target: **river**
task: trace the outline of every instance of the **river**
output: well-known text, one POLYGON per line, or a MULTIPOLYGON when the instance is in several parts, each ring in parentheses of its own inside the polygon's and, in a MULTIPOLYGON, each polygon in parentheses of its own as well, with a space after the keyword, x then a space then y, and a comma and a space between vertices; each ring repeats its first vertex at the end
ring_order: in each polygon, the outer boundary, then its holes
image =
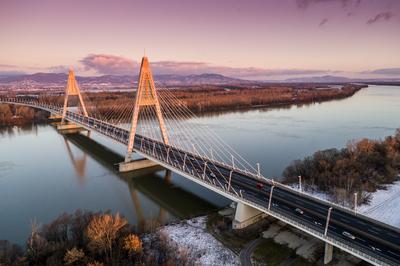
MULTIPOLYGON (((14 243, 23 244, 29 235, 31 221, 35 219, 40 223, 48 223, 64 212, 71 213, 78 209, 94 211, 105 211, 120 212, 140 230, 146 230, 157 225, 205 213, 215 208, 229 204, 228 200, 178 175, 164 171, 154 173, 118 174, 113 169, 115 163, 122 160, 125 148, 96 134, 89 136, 62 136, 50 125, 32 125, 21 127, 8 127, 0 129, 0 239, 6 239, 14 243)), ((336 147, 344 147, 349 140, 364 138, 378 139, 394 133, 395 129, 400 126, 400 86, 371 86, 346 99, 285 108, 268 108, 209 114, 199 117, 199 122, 211 128, 245 158, 254 165, 259 162, 264 176, 279 178, 284 168, 294 160, 302 158, 318 150, 336 147)))

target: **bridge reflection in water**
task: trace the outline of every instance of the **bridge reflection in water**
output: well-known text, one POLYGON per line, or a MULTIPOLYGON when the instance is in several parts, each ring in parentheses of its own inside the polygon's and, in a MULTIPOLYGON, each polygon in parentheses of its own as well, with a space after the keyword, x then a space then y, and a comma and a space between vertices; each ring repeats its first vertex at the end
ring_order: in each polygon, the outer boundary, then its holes
POLYGON ((114 173, 116 177, 125 182, 128 186, 134 209, 135 216, 137 221, 136 226, 138 230, 142 232, 151 230, 158 226, 175 220, 187 218, 206 213, 216 208, 216 206, 192 193, 181 188, 175 185, 171 182, 172 174, 170 170, 166 170, 159 166, 131 172, 120 173, 116 169, 116 165, 123 160, 123 156, 113 151, 96 141, 90 138, 90 134, 84 135, 86 133, 75 133, 71 134, 63 134, 67 152, 70 159, 80 185, 84 185, 88 158, 92 158, 106 168, 114 173), (146 212, 146 207, 144 203, 149 200, 160 208, 157 214, 146 212), (71 146, 77 147, 82 153, 77 154, 71 146))

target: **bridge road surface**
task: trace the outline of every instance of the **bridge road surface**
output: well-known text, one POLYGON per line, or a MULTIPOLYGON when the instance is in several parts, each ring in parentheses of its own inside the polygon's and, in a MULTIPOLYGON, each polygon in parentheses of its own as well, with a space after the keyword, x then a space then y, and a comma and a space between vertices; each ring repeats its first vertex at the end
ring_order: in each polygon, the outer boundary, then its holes
MULTIPOLYGON (((324 233, 326 219, 329 207, 333 208, 331 214, 327 235, 349 246, 355 246, 364 253, 380 259, 391 265, 400 265, 400 231, 392 227, 340 208, 302 194, 278 185, 273 190, 271 204, 271 210, 307 225, 311 229, 324 233), (353 237, 344 236, 343 232, 349 232, 353 237), (302 210, 303 215, 296 211, 297 207, 302 210)), ((231 188, 239 192, 243 198, 261 206, 268 207, 271 190, 271 184, 252 175, 216 162, 211 162, 202 157, 136 134, 134 142, 134 148, 143 153, 191 175, 211 184, 218 182, 227 187, 230 173, 232 170, 231 188), (203 174, 205 162, 210 169, 203 174), (185 154, 187 154, 186 165, 182 169, 185 154), (211 173, 214 168, 215 172, 211 173)), ((66 119, 79 124, 87 128, 92 129, 123 144, 127 145, 129 138, 129 131, 96 119, 67 111, 66 119)), ((7 102, 21 104, 43 109, 53 113, 60 114, 62 109, 56 107, 41 105, 31 102, 21 102, 3 101, 7 102)))

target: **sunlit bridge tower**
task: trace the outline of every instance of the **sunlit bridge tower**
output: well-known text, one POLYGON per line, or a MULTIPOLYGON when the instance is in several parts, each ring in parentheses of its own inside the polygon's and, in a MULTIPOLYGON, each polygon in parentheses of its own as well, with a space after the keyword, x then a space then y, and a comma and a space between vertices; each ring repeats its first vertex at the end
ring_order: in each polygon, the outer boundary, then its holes
POLYGON ((84 116, 88 117, 88 115, 81 93, 79 87, 75 78, 74 73, 72 69, 70 69, 69 72, 67 83, 67 87, 66 87, 64 103, 62 113, 62 123, 64 123, 66 115, 66 113, 68 109, 68 104, 69 96, 78 96, 79 102, 83 112, 84 116))
POLYGON ((160 128, 162 138, 164 143, 167 144, 169 143, 166 129, 158 97, 149 63, 148 59, 145 55, 142 59, 137 90, 136 95, 134 109, 131 121, 130 135, 129 138, 127 154, 125 160, 128 163, 131 159, 131 155, 133 151, 134 141, 138 120, 139 115, 141 108, 147 106, 151 106, 155 108, 156 113, 160 128))

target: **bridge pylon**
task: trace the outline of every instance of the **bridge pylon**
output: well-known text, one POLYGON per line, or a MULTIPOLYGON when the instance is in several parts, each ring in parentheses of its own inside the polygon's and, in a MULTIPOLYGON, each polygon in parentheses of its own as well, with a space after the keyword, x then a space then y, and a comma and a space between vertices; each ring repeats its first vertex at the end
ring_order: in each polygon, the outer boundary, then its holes
POLYGON ((138 120, 141 108, 147 106, 151 106, 155 108, 156 113, 159 124, 162 137, 164 143, 167 144, 169 143, 168 139, 167 132, 159 101, 150 66, 148 59, 145 55, 142 59, 139 77, 138 86, 135 98, 135 102, 133 114, 131 120, 130 135, 129 137, 127 154, 124 162, 129 162, 131 159, 131 155, 133 151, 134 142, 138 120))
POLYGON ((70 69, 69 72, 66 89, 65 92, 65 96, 61 120, 62 124, 64 123, 66 114, 68 107, 68 100, 69 96, 78 96, 79 101, 81 105, 84 116, 88 117, 88 114, 78 85, 73 71, 74 70, 70 69))

